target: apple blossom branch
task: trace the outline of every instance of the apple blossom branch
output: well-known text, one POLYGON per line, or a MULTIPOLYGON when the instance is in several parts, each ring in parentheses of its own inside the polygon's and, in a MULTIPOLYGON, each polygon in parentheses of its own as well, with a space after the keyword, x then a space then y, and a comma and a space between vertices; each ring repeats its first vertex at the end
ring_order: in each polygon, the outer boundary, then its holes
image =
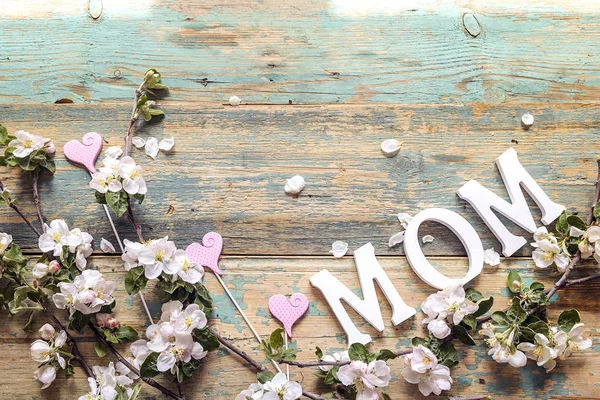
MULTIPOLYGON (((26 217, 16 204, 15 205, 9 195, 7 200, 8 206, 14 210, 22 219, 37 236, 39 237, 41 234, 28 218, 26 217)), ((5 188, 5 187, 1 179, 0 180, 0 192, 4 192, 5 188)))
MULTIPOLYGON (((231 351, 236 354, 243 359, 259 372, 263 371, 267 371, 266 367, 255 360, 245 352, 238 348, 229 341, 220 335, 213 329, 211 329, 211 333, 215 336, 220 343, 231 351)), ((303 396, 313 400, 329 400, 324 397, 310 392, 307 392, 303 390, 302 394, 303 396)))
POLYGON ((41 225, 43 233, 46 229, 42 213, 38 188, 39 174, 38 170, 33 172, 32 182, 33 198, 36 209, 37 215, 41 225))
MULTIPOLYGON (((298 367, 299 368, 303 368, 323 366, 342 366, 350 364, 352 360, 344 361, 318 361, 304 362, 284 360, 280 360, 279 363, 281 364, 285 364, 298 367)), ((396 352, 396 356, 401 356, 412 353, 412 349, 408 350, 400 350, 396 352)))

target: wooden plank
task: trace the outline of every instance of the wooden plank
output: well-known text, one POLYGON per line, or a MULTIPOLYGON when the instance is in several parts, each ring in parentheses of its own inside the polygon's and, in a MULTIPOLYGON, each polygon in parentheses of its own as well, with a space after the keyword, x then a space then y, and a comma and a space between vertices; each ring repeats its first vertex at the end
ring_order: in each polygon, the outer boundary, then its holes
MULTIPOLYGON (((352 249, 371 241, 379 254, 402 254, 402 248, 388 249, 388 238, 401 229, 395 213, 406 212, 414 214, 427 207, 446 207, 466 217, 481 235, 485 247, 500 249, 500 245, 470 206, 454 194, 468 179, 475 179, 506 199, 507 195, 493 160, 512 145, 520 155, 521 162, 552 199, 569 207, 570 212, 587 213, 596 173, 597 107, 593 105, 529 105, 525 108, 477 105, 401 106, 250 106, 209 108, 191 103, 164 103, 167 116, 163 123, 144 125, 138 133, 143 137, 173 135, 177 143, 172 154, 161 153, 154 162, 137 149, 134 155, 146 171, 150 189, 146 202, 135 209, 148 237, 171 236, 180 247, 199 240, 206 231, 217 230, 225 237, 225 255, 327 255, 333 240, 346 240, 352 249), (287 178, 297 173, 304 176, 308 185, 298 198, 286 196, 282 188, 287 178), (379 148, 381 141, 392 136, 404 142, 403 151, 395 158, 385 158, 379 148), (536 124, 528 132, 519 127, 519 117, 526 108, 536 116, 536 124), (176 211, 170 216, 167 211, 171 205, 176 211)), ((94 129, 104 135, 110 145, 120 144, 128 116, 129 103, 103 105, 0 105, 1 120, 12 132, 22 128, 54 139, 59 150, 56 157, 59 171, 53 179, 42 184, 41 194, 44 211, 48 219, 65 218, 69 224, 89 231, 96 239, 96 248, 101 237, 113 238, 101 207, 96 204, 85 173, 62 158, 63 143, 94 129)), ((423 247, 427 255, 465 255, 464 248, 448 229, 432 224, 422 226, 421 235, 432 234, 437 240, 423 247)), ((5 207, 0 225, 29 251, 36 251, 34 238, 13 212, 5 207)), ((18 173, 4 172, 4 180, 30 216, 35 216, 28 187, 20 181, 18 173)), ((136 237, 125 218, 117 224, 126 239, 136 237)), ((530 254, 531 248, 526 245, 517 255, 530 254)), ((539 210, 532 205, 533 216, 539 221, 539 210)), ((510 227, 516 232, 524 233, 519 227, 510 227)))
MULTIPOLYGON (((309 314, 295 326, 294 333, 300 361, 314 360, 314 345, 322 348, 340 350, 346 346, 345 336, 320 292, 309 285, 309 277, 325 267, 360 296, 359 286, 352 257, 336 259, 320 257, 255 258, 224 257, 221 262, 225 281, 254 323, 260 335, 265 337, 278 325, 267 312, 267 301, 272 294, 302 292, 308 296, 310 303, 309 314)), ((571 397, 598 398, 600 390, 594 378, 600 363, 597 348, 574 354, 568 361, 560 361, 555 371, 546 375, 543 369, 531 364, 519 370, 492 362, 478 336, 476 348, 459 347, 463 362, 451 372, 454 379, 452 395, 463 397, 493 393, 494 398, 535 397, 543 393, 545 397, 571 397)), ((36 334, 24 334, 20 329, 25 320, 18 317, 7 320, 0 328, 0 349, 5 353, 0 369, 4 384, 0 385, 0 398, 34 399, 39 397, 39 386, 31 382, 36 365, 25 356, 36 334)), ((232 398, 255 379, 254 374, 224 349, 209 356, 205 365, 184 388, 188 399, 232 398)), ((493 295, 496 300, 494 309, 503 309, 509 292, 504 288, 507 270, 516 270, 528 281, 536 279, 550 285, 555 273, 534 268, 530 259, 509 259, 498 267, 487 267, 473 285, 487 296, 493 295)), ((213 276, 206 276, 206 283, 213 294, 216 308, 210 324, 260 361, 264 361, 249 330, 244 325, 213 276)), ((391 310, 380 292, 379 297, 386 326, 384 332, 378 333, 351 310, 350 314, 360 327, 375 338, 373 348, 405 348, 413 335, 423 335, 422 313, 395 328, 390 324, 391 310)), ((146 325, 146 317, 137 298, 124 293, 122 281, 124 277, 119 260, 112 257, 93 257, 92 264, 117 283, 118 319, 140 330, 146 325)), ((416 308, 433 290, 416 277, 403 257, 381 257, 379 261, 406 302, 416 308)), ((563 292, 549 311, 550 318, 556 318, 558 310, 576 306, 581 312, 583 321, 592 326, 600 310, 600 305, 591 294, 600 290, 600 282, 596 281, 583 286, 574 286, 563 292)), ((407 384, 400 375, 401 364, 396 360, 393 365, 393 379, 389 391, 393 398, 421 398, 415 386, 407 384)), ((78 369, 77 376, 63 385, 54 385, 44 393, 49 398, 80 395, 86 390, 86 383, 78 369)), ((456 276, 466 269, 466 260, 459 258, 437 258, 433 261, 443 272, 456 276)), ((314 389, 316 380, 310 370, 292 369, 292 374, 308 388, 314 389)), ((98 361, 87 332, 80 340, 85 354, 93 362, 107 363, 106 359, 98 361)), ((145 292, 155 316, 160 313, 152 288, 145 292)), ((157 398, 157 393, 145 387, 142 399, 157 398)), ((594 268, 582 268, 578 273, 582 275, 592 273, 594 268)), ((38 326, 45 321, 39 316, 36 320, 38 326)), ((592 335, 597 341, 597 331, 592 335)))
POLYGON ((578 2, 515 1, 508 3, 489 0, 478 2, 449 1, 363 3, 356 1, 302 0, 249 2, 241 0, 195 2, 190 0, 163 2, 146 1, 124 2, 104 0, 103 14, 96 20, 89 14, 88 1, 9 1, 0 14, 0 102, 53 102, 64 97, 79 102, 128 99, 141 74, 149 67, 159 68, 165 75, 175 100, 224 102, 233 93, 249 102, 288 103, 435 103, 470 102, 503 103, 597 101, 600 78, 597 45, 599 32, 598 7, 593 0, 578 2))

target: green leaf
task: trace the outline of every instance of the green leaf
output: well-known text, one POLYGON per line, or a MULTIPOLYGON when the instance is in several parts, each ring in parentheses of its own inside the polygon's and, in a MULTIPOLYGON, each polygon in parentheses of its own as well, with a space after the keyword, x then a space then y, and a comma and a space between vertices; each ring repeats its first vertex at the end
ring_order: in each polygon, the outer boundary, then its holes
POLYGON ((482 299, 483 297, 481 293, 475 289, 470 287, 465 290, 465 297, 475 303, 482 299))
POLYGON ((593 211, 594 218, 598 221, 600 221, 600 201, 598 201, 594 207, 594 213, 593 211))
POLYGON ((490 296, 488 299, 481 300, 478 304, 479 307, 477 311, 474 311, 476 312, 472 314, 474 317, 479 317, 483 315, 489 311, 492 307, 494 302, 494 298, 490 296))
POLYGON ((127 193, 122 190, 118 192, 107 192, 105 195, 107 205, 114 211, 117 217, 121 217, 127 211, 128 203, 128 197, 127 193))
POLYGON ((437 354, 440 364, 444 365, 448 367, 452 367, 458 364, 458 353, 451 341, 443 341, 437 350, 437 354))
POLYGON ((530 287, 531 292, 532 291, 535 291, 544 290, 544 286, 542 283, 538 282, 533 282, 530 287))
POLYGON ((0 125, 0 144, 3 145, 7 144, 9 140, 9 135, 7 129, 1 123, 0 125))
POLYGON ((94 192, 96 203, 101 204, 107 204, 106 198, 106 194, 96 191, 94 192))
POLYGON ((148 281, 144 274, 144 266, 139 266, 129 270, 125 278, 125 287, 128 294, 131 295, 137 294, 137 293, 145 288, 148 281))
POLYGON ((144 202, 145 195, 137 193, 131 196, 138 201, 138 204, 142 204, 143 200, 144 202))
POLYGON ((382 349, 377 353, 376 360, 380 360, 387 361, 392 359, 396 359, 398 356, 396 353, 388 349, 382 349))
POLYGON ((523 287, 523 282, 520 276, 517 272, 510 270, 508 276, 507 281, 507 285, 510 291, 514 293, 520 293, 523 287))
POLYGON ((586 230, 587 226, 582 218, 576 215, 572 215, 567 217, 567 221, 569 225, 579 229, 582 230, 586 230))
POLYGON ((566 235, 570 234, 569 233, 569 225, 567 220, 568 216, 567 217, 566 211, 563 211, 561 215, 559 217, 556 223, 555 227, 556 231, 560 232, 566 235))
POLYGON ((338 383, 340 383, 339 379, 337 378, 337 374, 339 370, 340 367, 336 365, 331 368, 326 375, 323 382, 327 385, 332 385, 338 383))
POLYGON ((283 350, 281 358, 282 360, 291 361, 295 360, 297 351, 295 348, 289 348, 285 350, 283 350))
POLYGON ((81 333, 84 327, 88 324, 90 317, 90 315, 85 315, 78 311, 75 311, 73 315, 72 314, 71 319, 69 323, 69 328, 78 332, 81 333))
POLYGON ((274 378, 274 374, 271 372, 267 370, 263 371, 261 371, 257 373, 257 379, 261 384, 265 384, 266 382, 270 381, 274 378))
POLYGON ((540 321, 535 322, 528 325, 527 327, 533 331, 535 333, 540 333, 549 338, 550 334, 550 330, 546 322, 540 320, 540 321))
POLYGON ((411 341, 412 346, 417 347, 415 346, 422 345, 426 347, 428 342, 427 341, 426 339, 419 337, 413 337, 411 341))
POLYGON ((506 313, 502 311, 497 311, 493 313, 492 313, 491 317, 493 321, 501 325, 509 325, 510 323, 506 313))
POLYGON ((476 318, 474 314, 469 314, 464 317, 462 321, 464 324, 472 330, 475 330, 477 326, 477 322, 476 318))
POLYGON ((515 324, 520 324, 527 319, 527 312, 521 307, 519 299, 515 297, 513 298, 511 307, 507 311, 506 315, 508 318, 508 320, 515 324))
POLYGON ((278 328, 271 333, 269 341, 271 348, 276 351, 283 348, 284 346, 284 336, 283 338, 284 331, 282 328, 278 328))
POLYGON ((566 332, 570 331, 574 325, 580 322, 580 315, 578 311, 574 309, 569 309, 571 310, 566 310, 561 313, 558 320, 559 329, 566 332))
POLYGON ((205 351, 211 352, 219 348, 220 344, 217 338, 213 335, 208 327, 201 329, 196 329, 193 331, 193 335, 197 342, 200 343, 205 351))
POLYGON ((131 394, 127 400, 137 400, 137 399, 142 388, 142 384, 137 384, 133 389, 132 393, 131 394))
POLYGON ((458 325, 454 326, 454 336, 460 340, 463 343, 470 346, 477 344, 475 342, 468 332, 466 328, 461 325, 458 325))
POLYGON ((99 341, 98 340, 95 344, 95 350, 97 355, 101 358, 105 356, 107 352, 107 350, 105 346, 99 341))
POLYGON ((151 378, 159 374, 157 367, 157 359, 160 353, 152 352, 146 359, 142 365, 140 369, 140 376, 143 378, 151 378))
POLYGON ((384 393, 382 393, 383 400, 391 400, 390 396, 388 394, 384 393))
POLYGON ((114 334, 119 340, 120 343, 123 343, 125 341, 131 341, 135 340, 138 336, 138 333, 132 327, 128 326, 120 326, 116 332, 114 334))
POLYGON ((317 360, 319 360, 323 358, 323 353, 319 346, 316 346, 315 354, 317 358, 317 360))
POLYGON ((27 258, 23 256, 21 249, 17 244, 13 243, 10 249, 3 254, 2 259, 2 264, 7 268, 18 275, 20 275, 21 271, 27 266, 28 260, 27 258))
POLYGON ((359 343, 353 343, 349 348, 348 352, 350 360, 357 361, 362 361, 368 363, 369 361, 369 357, 370 353, 366 347, 363 344, 359 343))

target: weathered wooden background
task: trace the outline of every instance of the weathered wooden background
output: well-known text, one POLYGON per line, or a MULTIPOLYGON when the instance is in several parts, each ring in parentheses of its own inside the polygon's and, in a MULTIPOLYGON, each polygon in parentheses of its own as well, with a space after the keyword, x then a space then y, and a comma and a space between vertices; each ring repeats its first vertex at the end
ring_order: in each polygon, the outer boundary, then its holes
MULTIPOLYGON (((91 130, 103 134, 111 146, 121 143, 129 116, 130 97, 147 67, 159 68, 171 89, 170 96, 160 102, 167 114, 163 122, 139 127, 139 136, 175 136, 175 151, 152 160, 139 151, 134 154, 146 170, 150 191, 145 204, 135 208, 147 236, 169 235, 181 248, 213 229, 219 231, 226 241, 222 261, 226 281, 263 336, 278 326, 268 314, 267 301, 271 294, 303 291, 311 302, 308 316, 294 329, 300 360, 312 360, 314 345, 339 350, 346 346, 345 336, 320 293, 309 285, 308 277, 325 267, 350 287, 359 289, 351 255, 337 261, 327 253, 333 240, 346 240, 352 249, 372 241, 381 262, 407 303, 415 307, 434 290, 421 282, 407 264, 401 248, 388 249, 386 240, 401 228, 394 214, 436 206, 456 210, 475 226, 486 248, 500 246, 471 208, 454 193, 467 179, 475 179, 507 198, 493 160, 511 145, 550 197, 583 214, 592 196, 598 145, 598 95, 600 91, 600 6, 596 0, 568 1, 354 0, 228 1, 2 0, 0 4, 0 122, 13 131, 22 129, 53 138, 58 146, 91 130), (286 179, 295 174, 304 175, 308 186, 297 199, 282 192, 286 179), (386 137, 404 141, 403 151, 396 158, 384 158, 378 147, 386 137), (520 116, 528 110, 537 120, 529 132, 520 128, 520 116), (226 103, 231 94, 241 97, 245 103, 235 109, 226 103), (53 104, 59 99, 70 99, 75 104, 53 104)), ((489 394, 495 398, 526 397, 600 397, 598 346, 564 361, 550 374, 531 364, 519 370, 492 362, 483 347, 460 349, 465 361, 453 371, 453 397, 489 394)), ((83 373, 41 392, 31 376, 37 365, 29 359, 29 345, 34 337, 19 330, 24 320, 3 315, 0 330, 0 397, 8 399, 73 399, 87 391, 83 373)), ((94 235, 97 249, 101 237, 115 241, 101 208, 96 205, 85 173, 65 161, 59 149, 57 175, 40 188, 46 218, 62 218, 94 235)), ((254 374, 224 349, 209 356, 204 369, 184 388, 188 398, 232 398, 254 380, 254 374)), ((555 272, 534 270, 527 247, 498 267, 486 267, 474 285, 497 299, 496 309, 504 306, 506 270, 551 283, 555 272)), ((217 305, 212 324, 246 350, 262 359, 251 334, 211 275, 205 278, 217 305)), ((437 238, 423 249, 448 275, 460 276, 466 268, 465 251, 447 229, 431 224, 421 229, 437 238)), ((422 314, 392 329, 389 306, 382 300, 387 327, 381 335, 357 317, 356 321, 375 338, 374 347, 404 348, 414 334, 422 334, 422 314)), ((561 292, 554 309, 577 307, 597 338, 599 282, 561 292)), ((0 231, 8 231, 32 255, 37 252, 34 237, 7 208, 0 213, 0 231)), ((137 297, 127 296, 118 284, 119 319, 141 329, 147 322, 137 297)), ((0 174, 28 214, 33 215, 28 186, 16 174, 3 170, 0 174)), ((120 283, 124 277, 119 257, 98 255, 92 263, 120 283)), ((415 387, 404 382, 396 368, 388 393, 395 399, 421 397, 415 387)), ((293 378, 317 392, 310 370, 292 370, 293 378)), ((91 336, 84 336, 82 346, 95 363, 108 363, 95 358, 91 336)), ((135 238, 125 221, 117 223, 122 237, 135 238)), ((162 398, 156 391, 144 387, 143 399, 162 398)), ((158 314, 159 304, 152 302, 151 309, 158 314)))

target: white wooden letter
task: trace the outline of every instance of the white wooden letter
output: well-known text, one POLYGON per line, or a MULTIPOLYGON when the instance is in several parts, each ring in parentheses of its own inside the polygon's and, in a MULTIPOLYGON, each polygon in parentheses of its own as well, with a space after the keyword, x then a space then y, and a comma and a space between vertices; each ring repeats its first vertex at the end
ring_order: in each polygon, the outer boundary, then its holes
POLYGON ((438 208, 432 208, 421 211, 410 222, 407 227, 404 240, 404 248, 406 256, 411 266, 417 275, 425 282, 438 289, 444 289, 448 287, 452 284, 459 283, 463 285, 476 277, 482 271, 484 258, 484 252, 482 243, 475 230, 469 222, 457 213, 446 209, 438 208), (446 276, 433 267, 429 262, 422 251, 418 234, 418 230, 421 224, 428 220, 438 222, 448 227, 460 240, 467 251, 469 262, 469 268, 465 277, 461 279, 452 279, 446 276))
POLYGON ((375 280, 391 305, 393 310, 392 323, 397 325, 414 315, 417 311, 405 303, 402 299, 385 272, 375 257, 374 249, 371 243, 367 243, 354 252, 354 258, 364 300, 358 297, 327 270, 322 270, 310 278, 310 282, 322 292, 337 318, 348 336, 348 345, 358 342, 366 345, 372 340, 370 335, 360 332, 352 321, 341 302, 342 299, 376 329, 380 331, 384 331, 384 324, 377 298, 374 281, 375 280))
POLYGON ((533 234, 537 228, 521 189, 521 185, 534 200, 542 211, 542 224, 547 225, 559 217, 564 209, 562 205, 557 204, 550 199, 521 164, 514 149, 510 148, 496 159, 496 163, 500 172, 511 201, 509 203, 474 180, 470 180, 457 191, 458 196, 469 202, 479 215, 502 244, 504 256, 510 256, 528 242, 524 237, 513 235, 493 212, 496 211, 533 234))

